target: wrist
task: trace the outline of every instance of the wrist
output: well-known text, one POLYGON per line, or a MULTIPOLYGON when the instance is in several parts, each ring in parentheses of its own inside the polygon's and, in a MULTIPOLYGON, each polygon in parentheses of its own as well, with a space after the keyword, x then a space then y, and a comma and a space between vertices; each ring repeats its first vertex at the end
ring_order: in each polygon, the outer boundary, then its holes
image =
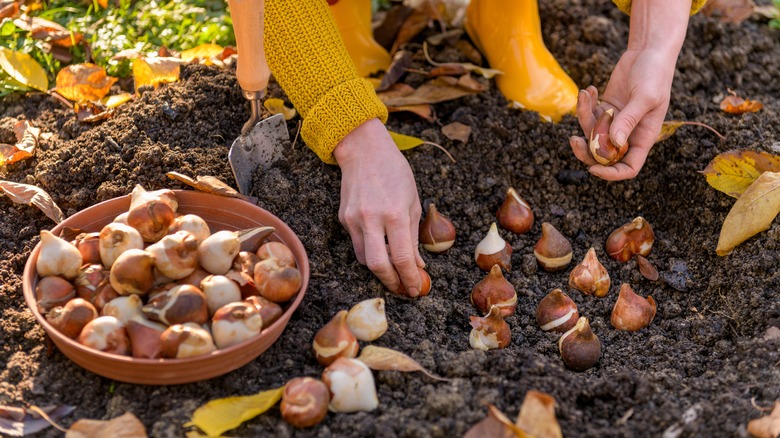
POLYGON ((676 60, 685 39, 692 0, 632 0, 629 37, 627 50, 631 51, 654 50, 676 60))
POLYGON ((333 155, 338 165, 341 167, 355 160, 361 156, 372 153, 372 150, 385 144, 389 135, 383 123, 376 117, 365 122, 354 129, 341 140, 333 151, 333 155))

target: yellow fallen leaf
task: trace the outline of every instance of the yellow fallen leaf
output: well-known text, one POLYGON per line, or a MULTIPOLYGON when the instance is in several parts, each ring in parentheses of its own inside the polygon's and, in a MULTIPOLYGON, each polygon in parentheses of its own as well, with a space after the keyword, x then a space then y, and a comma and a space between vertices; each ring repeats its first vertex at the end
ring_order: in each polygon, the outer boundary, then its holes
POLYGON ((14 51, 6 48, 0 47, 0 68, 13 79, 26 87, 43 91, 48 91, 48 81, 45 70, 40 65, 37 61, 27 54, 14 51))
POLYGON ((282 114, 285 120, 290 120, 295 117, 297 113, 295 109, 286 107, 282 99, 274 98, 269 98, 264 101, 263 105, 270 113, 274 115, 278 114, 282 114))
POLYGON ((130 412, 124 414, 109 420, 103 420, 81 419, 77 421, 67 430, 66 438, 88 438, 131 437, 138 438, 147 437, 145 426, 141 422, 135 415, 130 412))
POLYGON ((406 150, 414 148, 418 146, 426 144, 434 146, 443 151, 450 159, 454 164, 455 160, 446 148, 436 143, 430 142, 425 141, 418 138, 397 133, 392 131, 387 131, 399 149, 400 150, 406 150))
POLYGON ((133 97, 130 93, 124 92, 114 95, 106 96, 100 100, 100 103, 107 108, 115 108, 133 99, 133 97))
POLYGON ((532 390, 527 392, 518 417, 515 424, 527 434, 535 438, 562 438, 562 432, 555 416, 555 398, 545 393, 532 390))
POLYGON ((134 60, 133 65, 133 75, 136 93, 143 86, 151 86, 156 87, 162 83, 168 83, 175 82, 179 80, 181 60, 177 58, 161 57, 155 58, 143 58, 134 60))
POLYGON ((391 370, 409 372, 420 371, 427 376, 436 380, 448 381, 449 379, 443 378, 435 375, 426 369, 412 358, 398 351, 392 349, 370 345, 362 349, 360 356, 357 359, 363 362, 370 368, 374 370, 391 370))
POLYGON ((749 421, 747 428, 747 432, 754 437, 759 438, 777 438, 780 434, 780 402, 775 402, 774 407, 769 415, 749 421))
POLYGON ((284 387, 280 387, 249 396, 230 397, 213 400, 198 408, 193 414, 191 422, 184 425, 185 427, 193 425, 204 431, 210 436, 218 436, 227 431, 235 428, 252 418, 265 412, 276 404, 281 398, 284 387))
POLYGON ((686 121, 664 121, 660 132, 654 143, 658 143, 671 137, 680 127, 688 125, 697 126, 703 127, 708 129, 717 135, 721 140, 726 138, 716 130, 710 126, 706 124, 698 122, 686 121))
POLYGON ((221 45, 207 43, 209 44, 202 44, 194 48, 182 51, 180 54, 181 59, 186 62, 191 62, 196 60, 202 64, 209 65, 213 64, 210 58, 221 55, 224 49, 221 45))
POLYGON ((764 152, 748 150, 730 150, 715 157, 701 173, 705 175, 708 183, 714 188, 730 196, 737 198, 765 171, 780 172, 780 157, 764 152))
POLYGON ((67 99, 75 102, 84 101, 99 101, 108 93, 110 88, 118 79, 107 75, 104 68, 90 63, 70 65, 60 70, 57 75, 55 91, 67 99))
POLYGON ((780 211, 780 172, 767 172, 761 174, 742 194, 735 203, 724 221, 716 250, 717 254, 723 256, 729 254, 735 247, 756 234, 769 228, 771 224, 780 211))
POLYGON ((37 207, 48 217, 56 223, 60 223, 64 220, 64 216, 61 210, 56 204, 48 193, 36 186, 8 181, 0 180, 0 191, 7 195, 11 201, 22 204, 33 205, 37 207))

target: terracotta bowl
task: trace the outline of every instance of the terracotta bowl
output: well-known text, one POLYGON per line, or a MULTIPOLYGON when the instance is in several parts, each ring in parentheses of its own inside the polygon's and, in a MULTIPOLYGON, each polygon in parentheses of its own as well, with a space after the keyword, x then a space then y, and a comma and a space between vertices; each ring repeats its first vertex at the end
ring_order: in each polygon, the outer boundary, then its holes
MULTIPOLYGON (((179 204, 178 212, 197 214, 207 221, 212 231, 245 229, 260 226, 273 226, 276 231, 269 239, 284 242, 293 252, 303 279, 301 289, 292 302, 287 305, 283 315, 269 327, 265 328, 258 336, 228 348, 216 350, 213 354, 181 359, 143 359, 109 354, 88 348, 65 336, 52 327, 37 309, 34 291, 39 279, 36 270, 36 263, 40 250, 40 243, 34 248, 26 264, 23 277, 23 291, 27 305, 59 350, 78 365, 96 374, 122 382, 157 385, 181 384, 203 380, 225 374, 250 362, 269 348, 279 337, 303 298, 309 281, 309 263, 304 247, 293 231, 277 217, 262 208, 245 201, 192 191, 175 191, 179 204)), ((120 214, 129 209, 130 195, 102 202, 73 215, 51 230, 57 236, 64 227, 79 228, 89 232, 96 232, 120 214)))

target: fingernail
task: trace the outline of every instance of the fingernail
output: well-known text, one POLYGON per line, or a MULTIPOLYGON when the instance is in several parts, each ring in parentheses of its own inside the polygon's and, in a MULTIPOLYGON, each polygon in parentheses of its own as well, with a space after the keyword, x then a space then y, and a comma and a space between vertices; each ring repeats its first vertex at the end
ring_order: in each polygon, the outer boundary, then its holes
POLYGON ((416 288, 412 287, 408 289, 408 292, 411 297, 417 297, 419 294, 419 290, 416 288))
POLYGON ((618 145, 621 146, 625 145, 627 140, 627 136, 625 132, 621 131, 618 131, 615 136, 615 140, 618 145))

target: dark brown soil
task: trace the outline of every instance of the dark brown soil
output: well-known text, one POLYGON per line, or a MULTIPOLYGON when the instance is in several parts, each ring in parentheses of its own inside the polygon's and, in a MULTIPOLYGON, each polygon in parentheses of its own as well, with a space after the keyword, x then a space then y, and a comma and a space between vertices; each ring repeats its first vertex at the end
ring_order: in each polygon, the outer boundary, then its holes
MULTIPOLYGON (((0 197, 0 312, 0 404, 69 404, 79 407, 63 424, 82 418, 107 419, 132 410, 154 436, 182 436, 193 409, 213 398, 249 394, 282 385, 292 377, 322 373, 311 348, 312 335, 338 311, 370 297, 385 297, 391 329, 376 344, 402 350, 451 382, 435 382, 417 373, 375 372, 381 406, 371 413, 329 415, 321 426, 298 432, 282 421, 277 407, 231 433, 237 436, 459 436, 483 417, 490 402, 514 418, 528 389, 550 392, 558 402, 558 419, 566 436, 746 436, 745 424, 780 397, 780 340, 764 336, 769 328, 780 326, 780 225, 776 224, 726 257, 715 256, 717 233, 734 200, 708 186, 699 172, 717 154, 736 147, 779 151, 780 34, 762 22, 748 21, 738 27, 695 15, 679 62, 668 119, 705 121, 726 135, 724 142, 701 128, 687 127, 655 147, 638 178, 611 184, 590 176, 572 154, 566 138, 580 130, 573 116, 558 124, 542 123, 534 113, 511 110, 496 90, 435 106, 440 124, 461 121, 474 129, 469 144, 448 141, 437 125, 405 115, 392 115, 389 128, 443 144, 458 160, 454 165, 439 151, 427 145, 405 153, 414 169, 423 203, 433 202, 456 223, 459 239, 446 255, 424 255, 434 284, 430 296, 414 301, 399 299, 388 292, 354 257, 349 237, 337 220, 340 174, 337 167, 322 164, 300 141, 287 151, 286 161, 256 179, 253 190, 261 205, 287 222, 300 236, 310 255, 313 275, 306 297, 279 341, 257 360, 234 372, 205 382, 169 387, 149 387, 111 381, 81 369, 57 351, 48 355, 44 332, 23 302, 21 272, 40 231, 55 225, 37 210, 0 197), (533 317, 537 302, 550 290, 567 285, 568 271, 551 275, 538 270, 532 252, 543 221, 551 222, 572 241, 576 261, 593 245, 614 281, 610 295, 602 300, 570 293, 604 345, 598 366, 580 374, 565 369, 558 354, 555 335, 540 332, 533 317), (469 291, 484 275, 473 263, 473 249, 486 232, 510 184, 532 204, 537 221, 530 233, 518 237, 502 233, 514 248, 510 278, 520 294, 517 314, 508 318, 513 340, 506 350, 481 352, 469 348, 469 291), (662 280, 654 283, 641 278, 633 261, 622 265, 603 256, 604 239, 615 228, 638 215, 646 217, 656 230, 656 243, 649 259, 661 270, 662 280), (620 283, 629 282, 642 295, 652 295, 660 305, 651 326, 636 333, 615 331, 608 322, 620 283), (738 116, 722 114, 715 99, 729 88, 765 104, 764 111, 738 116)), ((232 183, 226 151, 249 114, 231 71, 187 65, 180 82, 146 93, 98 126, 79 124, 71 112, 44 95, 0 100, 2 117, 27 117, 53 136, 43 141, 34 159, 10 167, 6 179, 38 185, 50 193, 68 216, 102 200, 129 193, 137 182, 148 188, 179 187, 164 176, 166 171, 215 176, 232 183)), ((578 84, 604 86, 626 40, 628 19, 605 1, 542 1, 542 16, 547 45, 578 84)), ((459 59, 457 50, 432 50, 437 60, 459 59)), ((419 44, 411 44, 417 68, 425 68, 419 44)), ((298 120, 289 121, 291 136, 296 135, 298 120)), ((283 96, 275 85, 271 94, 283 96)), ((405 78, 415 85, 420 77, 405 78)))

